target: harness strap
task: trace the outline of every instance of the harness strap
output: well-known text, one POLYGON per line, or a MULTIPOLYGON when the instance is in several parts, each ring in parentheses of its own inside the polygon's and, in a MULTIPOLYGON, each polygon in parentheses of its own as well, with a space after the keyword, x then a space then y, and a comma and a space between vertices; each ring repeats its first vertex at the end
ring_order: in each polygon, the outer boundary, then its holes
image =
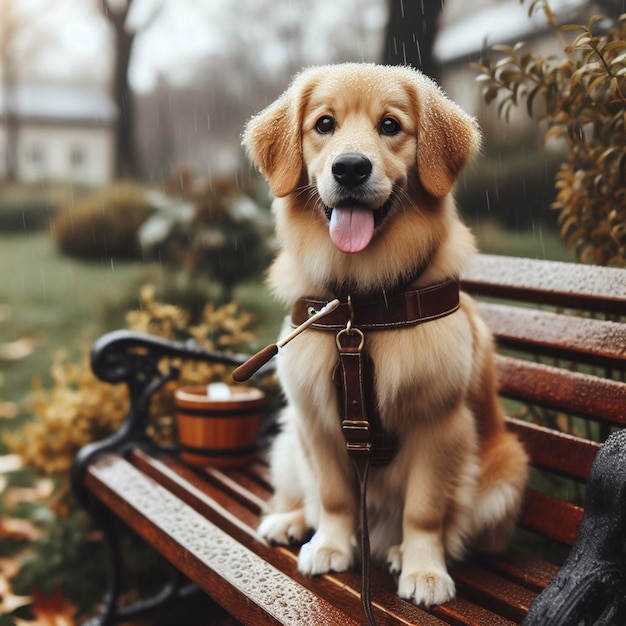
MULTIPOLYGON (((366 501, 367 485, 370 463, 373 458, 373 438, 374 426, 368 409, 371 404, 368 400, 372 387, 368 384, 371 371, 369 360, 362 350, 362 332, 353 330, 347 333, 340 333, 337 338, 339 353, 339 360, 335 372, 339 384, 342 420, 341 425, 346 444, 346 449, 353 463, 359 483, 359 498, 361 558, 361 601, 369 626, 376 626, 370 595, 370 551, 366 501), (359 345, 349 345, 355 337, 359 345)), ((395 447, 391 455, 395 454, 395 447)))
MULTIPOLYGON (((456 311, 460 307, 459 284, 455 279, 420 288, 412 289, 389 295, 384 294, 375 299, 360 300, 352 297, 351 303, 343 302, 334 310, 313 323, 310 328, 321 330, 336 331, 346 328, 349 321, 363 331, 378 330, 390 330, 409 327, 446 316, 456 311)), ((327 304, 327 300, 316 298, 306 297, 298 300, 292 308, 291 321, 293 326, 297 327, 314 315, 327 304)))

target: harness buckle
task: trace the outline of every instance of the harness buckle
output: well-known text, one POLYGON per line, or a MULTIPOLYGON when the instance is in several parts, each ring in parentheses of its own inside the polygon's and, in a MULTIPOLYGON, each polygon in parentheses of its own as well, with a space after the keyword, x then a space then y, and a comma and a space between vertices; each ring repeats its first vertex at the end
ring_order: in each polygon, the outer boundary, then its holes
POLYGON ((359 458, 369 459, 372 445, 371 442, 346 442, 346 450, 349 456, 353 458, 359 458))
POLYGON ((365 337, 363 333, 360 329, 353 326, 355 315, 353 304, 349 294, 347 298, 347 303, 349 314, 349 318, 344 329, 341 329, 336 336, 336 343, 337 347, 340 352, 345 349, 354 350, 361 352, 364 346, 365 337), (358 341, 355 345, 351 345, 349 339, 355 336, 357 337, 358 341))

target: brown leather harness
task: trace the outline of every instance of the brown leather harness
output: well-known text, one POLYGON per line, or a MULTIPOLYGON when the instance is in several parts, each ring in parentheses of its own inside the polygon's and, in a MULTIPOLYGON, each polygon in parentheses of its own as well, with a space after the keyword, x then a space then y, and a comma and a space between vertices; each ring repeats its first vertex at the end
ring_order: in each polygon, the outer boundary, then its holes
POLYGON ((338 299, 330 302, 316 298, 301 298, 294 305, 291 316, 294 331, 277 343, 267 346, 234 371, 233 378, 239 382, 246 380, 272 357, 278 353, 278 349, 308 328, 336 333, 338 360, 333 373, 333 381, 337 387, 341 426, 347 452, 353 463, 359 481, 362 583, 361 596, 363 608, 370 625, 376 625, 370 598, 370 556, 366 501, 367 479, 371 465, 380 466, 391 463, 399 448, 397 436, 383 428, 375 395, 374 366, 365 349, 365 332, 402 329, 442 318, 457 311, 460 306, 459 284, 455 279, 421 288, 406 289, 376 298, 353 298, 349 295, 342 304, 338 299))
MULTIPOLYGON (((338 359, 333 375, 333 381, 337 386, 341 426, 347 452, 353 463, 359 481, 362 583, 361 596, 363 608, 370 625, 376 625, 370 598, 370 556, 366 502, 367 483, 370 465, 382 466, 391 462, 399 449, 399 444, 395 434, 384 429, 380 417, 375 393, 373 364, 366 351, 364 332, 400 329, 410 327, 447 316, 456 311, 460 305, 458 281, 450 280, 422 288, 405 290, 387 297, 365 300, 353 299, 349 296, 345 302, 310 325, 313 329, 336 332, 338 359)), ((314 298, 301 298, 292 308, 292 325, 297 328, 322 308, 327 302, 314 298)))

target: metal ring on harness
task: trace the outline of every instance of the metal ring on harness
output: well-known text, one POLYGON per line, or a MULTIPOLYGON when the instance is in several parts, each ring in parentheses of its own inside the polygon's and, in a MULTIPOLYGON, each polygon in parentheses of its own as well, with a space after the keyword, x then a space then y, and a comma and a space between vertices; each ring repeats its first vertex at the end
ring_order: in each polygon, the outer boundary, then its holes
POLYGON ((339 331, 336 336, 336 344, 339 351, 342 351, 346 346, 342 345, 341 340, 343 336, 353 336, 355 335, 359 337, 359 342, 356 347, 356 351, 360 352, 363 348, 365 339, 363 333, 360 329, 356 328, 349 328, 351 322, 348 322, 348 326, 346 328, 339 331))

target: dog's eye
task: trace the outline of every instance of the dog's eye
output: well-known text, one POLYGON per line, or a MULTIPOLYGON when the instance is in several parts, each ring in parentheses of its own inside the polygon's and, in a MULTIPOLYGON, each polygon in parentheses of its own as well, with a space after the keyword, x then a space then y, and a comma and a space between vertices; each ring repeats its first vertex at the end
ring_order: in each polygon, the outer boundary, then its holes
POLYGON ((389 117, 384 117, 380 124, 380 133, 387 135, 395 135, 399 133, 401 129, 399 122, 393 118, 389 117))
POLYGON ((327 115, 323 116, 317 120, 315 127, 318 133, 323 134, 331 133, 335 127, 335 121, 333 117, 327 115))

